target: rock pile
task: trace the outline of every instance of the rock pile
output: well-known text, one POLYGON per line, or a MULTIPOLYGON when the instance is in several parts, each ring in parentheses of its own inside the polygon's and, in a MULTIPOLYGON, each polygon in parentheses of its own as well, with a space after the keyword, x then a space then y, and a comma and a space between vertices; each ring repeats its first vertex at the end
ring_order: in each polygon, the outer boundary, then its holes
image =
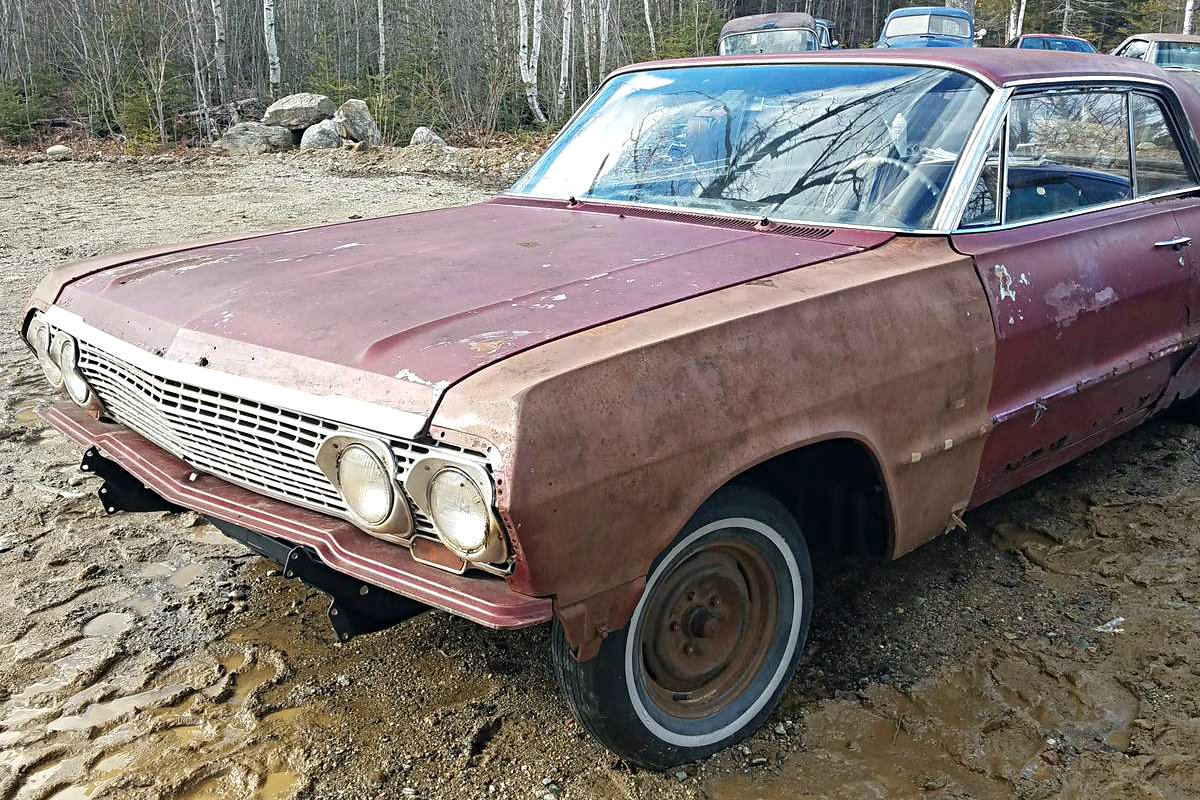
POLYGON ((244 122, 233 125, 213 145, 214 149, 231 154, 250 155, 283 151, 298 147, 302 150, 338 148, 344 146, 360 149, 377 146, 382 142, 381 134, 364 101, 352 99, 338 107, 327 96, 309 93, 297 93, 280 99, 267 108, 261 122, 244 122))

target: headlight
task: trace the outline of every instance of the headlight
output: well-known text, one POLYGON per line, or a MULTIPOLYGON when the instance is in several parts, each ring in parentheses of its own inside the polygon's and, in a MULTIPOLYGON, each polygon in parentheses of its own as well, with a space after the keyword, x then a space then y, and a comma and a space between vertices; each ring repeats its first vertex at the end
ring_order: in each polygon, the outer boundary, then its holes
POLYGON ((344 449, 337 462, 337 481, 346 502, 355 515, 369 525, 381 525, 391 515, 395 499, 391 476, 384 463, 368 448, 360 444, 352 444, 344 449))
POLYGON ((76 342, 72 338, 64 336, 55 342, 55 348, 57 356, 55 360, 60 370, 65 390, 74 402, 81 407, 86 408, 91 402, 93 398, 91 389, 82 375, 78 370, 78 351, 76 342))
POLYGON ((56 353, 52 353, 52 345, 58 344, 52 340, 50 327, 38 317, 31 322, 29 329, 30 340, 46 378, 54 388, 59 389, 63 388, 63 372, 55 360, 56 353))
POLYGON ((453 467, 446 467, 437 473, 429 483, 429 507, 438 535, 447 546, 465 558, 477 555, 487 546, 491 519, 488 504, 480 488, 465 472, 453 467))

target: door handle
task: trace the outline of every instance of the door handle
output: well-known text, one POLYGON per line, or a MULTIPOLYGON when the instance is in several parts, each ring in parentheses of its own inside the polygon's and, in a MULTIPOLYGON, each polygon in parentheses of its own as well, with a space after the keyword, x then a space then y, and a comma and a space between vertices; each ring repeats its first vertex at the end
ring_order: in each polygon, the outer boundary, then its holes
POLYGON ((1164 248, 1168 247, 1176 251, 1181 250, 1185 247, 1189 246, 1192 241, 1192 237, 1188 236, 1179 236, 1169 239, 1156 242, 1152 245, 1156 248, 1164 248))

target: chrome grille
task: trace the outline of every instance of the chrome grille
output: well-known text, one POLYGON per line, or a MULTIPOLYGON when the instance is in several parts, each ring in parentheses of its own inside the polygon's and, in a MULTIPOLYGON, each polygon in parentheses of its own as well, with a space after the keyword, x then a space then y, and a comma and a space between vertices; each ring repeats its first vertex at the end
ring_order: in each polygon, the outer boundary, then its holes
MULTIPOLYGON (((79 369, 100 398, 110 416, 197 469, 258 492, 315 510, 342 516, 349 512, 339 493, 317 465, 314 457, 326 437, 345 428, 329 421, 155 375, 81 340, 79 344, 79 369)), ((396 458, 400 481, 404 480, 416 459, 436 449, 404 440, 389 441, 396 458)), ((410 503, 417 533, 433 535, 432 523, 410 503)))

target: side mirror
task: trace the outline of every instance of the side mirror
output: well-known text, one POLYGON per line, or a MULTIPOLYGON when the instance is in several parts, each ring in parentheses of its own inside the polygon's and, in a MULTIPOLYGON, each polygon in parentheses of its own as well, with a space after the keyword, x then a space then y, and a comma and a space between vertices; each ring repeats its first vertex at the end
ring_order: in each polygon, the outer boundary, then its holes
POLYGON ((977 41, 981 40, 985 36, 987 32, 987 28, 980 28, 975 32, 974 39, 977 41))
POLYGON ((835 39, 834 38, 831 42, 831 48, 837 48, 841 45, 840 44, 839 40, 835 39))

